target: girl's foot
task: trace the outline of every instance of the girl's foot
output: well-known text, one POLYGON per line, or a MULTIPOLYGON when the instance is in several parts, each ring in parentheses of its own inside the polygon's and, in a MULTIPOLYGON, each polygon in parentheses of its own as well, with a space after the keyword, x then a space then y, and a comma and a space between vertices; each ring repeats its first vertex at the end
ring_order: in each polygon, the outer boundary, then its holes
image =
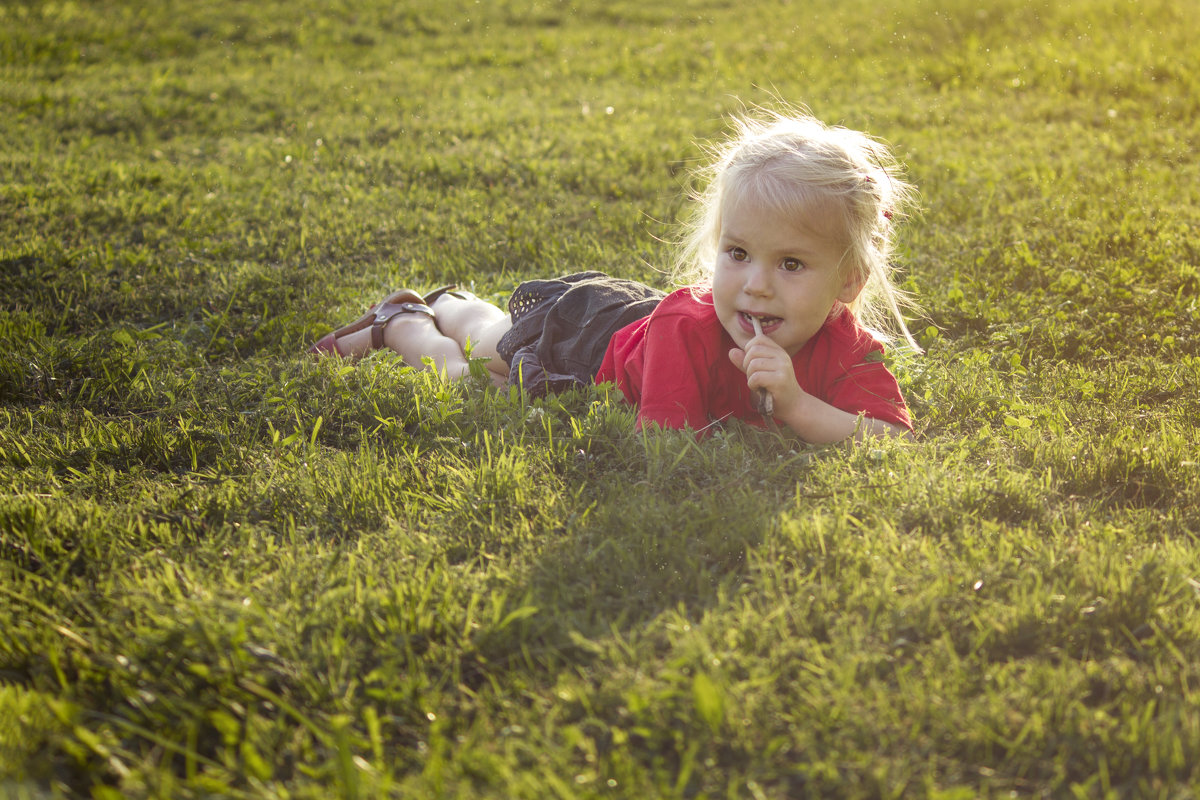
POLYGON ((423 297, 412 290, 404 289, 390 295, 380 303, 369 308, 367 313, 353 322, 326 335, 310 348, 309 352, 315 355, 335 355, 357 359, 370 350, 385 346, 383 331, 388 322, 399 315, 417 313, 433 317, 434 313, 423 297))

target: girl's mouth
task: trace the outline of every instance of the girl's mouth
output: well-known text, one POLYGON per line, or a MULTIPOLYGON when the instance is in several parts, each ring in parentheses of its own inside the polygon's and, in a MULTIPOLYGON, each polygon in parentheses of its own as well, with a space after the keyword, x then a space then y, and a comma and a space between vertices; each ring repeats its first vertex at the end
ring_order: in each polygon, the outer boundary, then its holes
POLYGON ((781 318, 768 315, 752 314, 748 312, 742 311, 738 313, 744 328, 752 334, 756 336, 754 322, 756 318, 761 328, 763 333, 768 334, 783 322, 781 318))

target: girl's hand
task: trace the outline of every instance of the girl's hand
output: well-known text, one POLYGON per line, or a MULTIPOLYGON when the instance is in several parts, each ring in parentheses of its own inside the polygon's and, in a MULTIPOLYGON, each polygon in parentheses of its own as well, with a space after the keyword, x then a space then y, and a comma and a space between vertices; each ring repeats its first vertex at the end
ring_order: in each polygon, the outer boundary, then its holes
POLYGON ((730 360, 746 374, 748 385, 752 392, 762 389, 770 393, 777 414, 799 402, 805 394, 798 384, 791 358, 784 349, 765 335, 757 335, 748 342, 745 349, 735 348, 729 351, 730 360))
POLYGON ((730 360, 746 374, 749 388, 753 391, 764 389, 771 393, 774 403, 774 415, 777 421, 789 427, 803 439, 813 444, 832 443, 854 438, 858 439, 875 436, 910 436, 907 430, 899 426, 843 411, 806 392, 799 386, 790 357, 780 346, 764 335, 757 335, 748 342, 745 349, 734 348, 729 351, 730 360))

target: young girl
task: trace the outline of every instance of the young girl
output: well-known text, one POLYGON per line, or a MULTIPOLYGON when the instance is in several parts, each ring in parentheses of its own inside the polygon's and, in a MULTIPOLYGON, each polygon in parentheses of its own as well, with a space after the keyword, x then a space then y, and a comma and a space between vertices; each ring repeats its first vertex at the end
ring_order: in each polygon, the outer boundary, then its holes
POLYGON ((735 136, 717 149, 676 269, 677 290, 668 295, 641 284, 591 272, 522 283, 509 300, 507 312, 451 285, 424 296, 407 289, 394 293, 360 319, 322 338, 311 351, 357 358, 374 348, 389 347, 414 367, 429 362, 453 378, 469 374, 467 356, 484 358, 496 384, 518 383, 534 394, 590 381, 615 383, 638 411, 638 423, 701 431, 730 416, 763 425, 763 408, 809 443, 829 443, 857 436, 907 434, 912 425, 896 381, 883 362, 883 346, 871 329, 887 325, 918 350, 900 312, 907 300, 890 278, 893 230, 914 195, 885 147, 862 133, 825 125, 807 115, 765 114, 738 120, 735 136))

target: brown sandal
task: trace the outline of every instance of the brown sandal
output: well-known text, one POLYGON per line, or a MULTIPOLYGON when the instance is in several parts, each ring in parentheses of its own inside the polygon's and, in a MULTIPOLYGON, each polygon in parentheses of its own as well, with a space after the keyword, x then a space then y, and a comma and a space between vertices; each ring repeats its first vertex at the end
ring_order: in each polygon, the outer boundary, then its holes
POLYGON ((429 305, 439 296, 446 293, 452 293, 458 287, 452 284, 435 290, 425 297, 410 289, 403 289, 390 295, 379 304, 371 306, 363 316, 353 322, 326 335, 309 348, 310 353, 316 355, 332 355, 345 356, 338 347, 337 342, 339 338, 371 326, 371 349, 378 349, 384 346, 383 333, 384 327, 392 318, 405 313, 421 313, 435 319, 434 311, 429 305))
POLYGON ((463 291, 456 291, 458 288, 457 284, 449 284, 436 289, 424 296, 423 300, 427 305, 432 306, 437 299, 444 294, 448 294, 461 299, 470 299, 470 293, 463 291))

